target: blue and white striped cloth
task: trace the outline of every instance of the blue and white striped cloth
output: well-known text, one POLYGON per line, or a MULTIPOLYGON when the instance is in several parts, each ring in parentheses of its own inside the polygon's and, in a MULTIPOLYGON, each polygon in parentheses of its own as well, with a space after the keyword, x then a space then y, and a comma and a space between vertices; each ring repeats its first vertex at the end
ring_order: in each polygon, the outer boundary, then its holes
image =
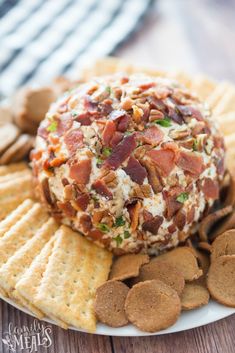
POLYGON ((27 84, 46 82, 62 73, 72 77, 78 73, 78 69, 98 58, 110 54, 136 30, 152 4, 154 0, 19 0, 0 0, 0 95, 4 97, 13 93, 18 87, 27 84))

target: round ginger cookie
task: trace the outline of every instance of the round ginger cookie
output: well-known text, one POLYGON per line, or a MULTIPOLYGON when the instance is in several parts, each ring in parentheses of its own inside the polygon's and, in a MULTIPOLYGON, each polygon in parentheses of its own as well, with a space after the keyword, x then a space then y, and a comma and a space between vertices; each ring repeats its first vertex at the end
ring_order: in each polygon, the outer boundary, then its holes
POLYGON ((150 281, 141 282, 133 286, 128 293, 125 303, 125 310, 127 317, 131 323, 141 330, 148 332, 156 332, 166 328, 174 324, 177 320, 180 314, 181 309, 181 305, 179 297, 174 289, 173 289, 164 283, 158 280, 148 280, 150 281))
POLYGON ((0 164, 7 164, 11 162, 16 162, 22 160, 29 152, 33 146, 34 138, 31 136, 27 134, 23 134, 18 137, 18 138, 3 154, 0 158, 0 164))
POLYGON ((218 236, 215 240, 212 245, 211 260, 212 261, 213 261, 217 258, 224 255, 235 255, 235 229, 231 229, 218 236))
POLYGON ((181 296, 181 300, 182 310, 191 310, 202 306, 208 304, 209 298, 209 293, 207 289, 201 285, 191 282, 193 283, 186 283, 186 284, 183 291, 181 296))
POLYGON ((97 289, 96 293, 95 302, 94 306, 96 315, 100 322, 112 327, 120 327, 126 325, 128 322, 125 312, 124 307, 125 302, 129 289, 124 283, 117 281, 107 281, 97 289))
POLYGON ((17 138, 20 134, 20 131, 18 127, 11 123, 6 123, 5 125, 1 126, 0 133, 0 154, 3 154, 7 148, 8 148, 15 142, 17 138))
POLYGON ((198 248, 209 253, 211 253, 211 245, 207 242, 199 242, 198 244, 198 248))
POLYGON ((233 206, 229 205, 208 215, 201 221, 198 232, 200 240, 203 242, 207 242, 208 240, 208 235, 210 235, 210 239, 214 237, 217 232, 215 231, 211 232, 211 230, 216 223, 220 221, 223 222, 226 218, 226 216, 228 216, 233 213, 233 206))
POLYGON ((235 255, 228 255, 224 256, 220 256, 213 261, 211 265, 208 273, 207 284, 209 291, 212 297, 219 302, 223 304, 231 307, 235 307, 235 255))
POLYGON ((133 279, 133 283, 136 283, 148 280, 155 280, 153 279, 159 280, 163 282, 175 290, 179 296, 180 296, 183 290, 185 283, 185 281, 183 275, 173 266, 169 263, 168 262, 163 260, 158 260, 160 261, 152 261, 148 264, 145 265, 141 267, 140 271, 139 276, 133 279))
POLYGON ((138 276, 141 266, 148 263, 149 261, 149 257, 148 255, 140 254, 126 254, 128 255, 119 256, 113 263, 109 278, 109 279, 116 280, 121 280, 121 281, 129 278, 138 276))
POLYGON ((153 261, 157 262, 162 260, 166 261, 172 266, 180 273, 182 274, 185 280, 186 281, 190 281, 194 280, 198 278, 202 275, 202 270, 199 268, 196 255, 193 249, 190 248, 185 246, 186 247, 179 247, 172 250, 168 252, 156 257, 153 261))
POLYGON ((193 281, 193 283, 198 284, 206 288, 206 285, 207 275, 210 265, 210 257, 208 253, 206 252, 199 251, 198 249, 195 249, 195 254, 196 254, 199 265, 203 273, 197 280, 193 281))

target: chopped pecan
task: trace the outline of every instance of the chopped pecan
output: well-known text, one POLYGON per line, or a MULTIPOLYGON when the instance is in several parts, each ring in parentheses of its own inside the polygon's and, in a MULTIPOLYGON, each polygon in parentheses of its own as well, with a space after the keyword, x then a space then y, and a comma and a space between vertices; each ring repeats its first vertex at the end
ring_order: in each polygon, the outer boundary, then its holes
POLYGON ((93 224, 96 225, 98 223, 100 223, 105 213, 104 209, 103 211, 99 210, 95 210, 92 218, 93 224))
POLYGON ((104 216, 102 218, 102 223, 104 223, 109 227, 111 228, 113 225, 113 219, 108 212, 107 210, 104 214, 104 216))
POLYGON ((41 183, 41 186, 44 200, 50 205, 53 205, 54 204, 51 193, 50 189, 49 184, 48 178, 44 178, 41 183))
POLYGON ((152 122, 156 120, 159 120, 164 119, 164 114, 160 111, 156 109, 152 109, 150 110, 149 121, 152 122))
POLYGON ((141 119, 144 113, 142 109, 136 105, 134 105, 132 106, 133 112, 133 119, 136 123, 140 123, 141 121, 141 119))
POLYGON ((132 109, 133 103, 134 105, 134 102, 131 98, 128 97, 124 98, 121 102, 121 106, 124 110, 128 110, 132 109))
POLYGON ((134 187, 132 196, 134 197, 141 198, 148 198, 152 196, 152 190, 149 184, 146 184, 142 185, 138 185, 134 187))
POLYGON ((171 130, 169 134, 170 137, 175 140, 180 140, 185 138, 189 136, 190 135, 190 131, 186 129, 184 130, 171 130))
POLYGON ((188 210, 187 217, 187 223, 189 223, 189 224, 193 222, 194 221, 195 213, 195 207, 193 206, 188 210))
POLYGON ((143 112, 143 114, 141 120, 145 122, 147 122, 149 119, 150 108, 148 103, 145 102, 145 99, 142 103, 141 100, 138 101, 141 101, 136 104, 139 108, 141 108, 143 112))
POLYGON ((179 230, 183 230, 184 227, 186 223, 186 217, 185 213, 183 213, 180 209, 176 214, 174 218, 174 224, 176 225, 179 230))
POLYGON ((64 196, 65 200, 71 200, 75 199, 76 195, 77 195, 77 191, 75 185, 73 184, 69 184, 64 187, 64 196))
POLYGON ((142 232, 138 230, 137 231, 137 238, 138 240, 143 241, 144 240, 144 236, 143 232, 142 232))
POLYGON ((141 164, 146 168, 148 175, 148 180, 154 192, 157 193, 161 191, 163 187, 160 175, 159 174, 156 167, 150 161, 141 159, 141 164))
POLYGON ((178 142, 178 143, 180 147, 183 147, 187 149, 192 150, 194 148, 195 144, 195 139, 191 137, 189 138, 178 142))
POLYGON ((138 226, 139 218, 139 212, 141 208, 141 202, 139 201, 138 200, 135 204, 128 206, 128 211, 130 215, 131 223, 131 230, 134 231, 135 231, 138 226))
POLYGON ((139 147, 135 149, 134 154, 135 158, 139 160, 140 160, 144 157, 146 152, 151 149, 152 149, 152 146, 146 145, 142 146, 139 146, 139 147))
POLYGON ((108 172, 102 179, 108 187, 113 188, 117 186, 117 182, 116 173, 113 171, 108 171, 108 172))

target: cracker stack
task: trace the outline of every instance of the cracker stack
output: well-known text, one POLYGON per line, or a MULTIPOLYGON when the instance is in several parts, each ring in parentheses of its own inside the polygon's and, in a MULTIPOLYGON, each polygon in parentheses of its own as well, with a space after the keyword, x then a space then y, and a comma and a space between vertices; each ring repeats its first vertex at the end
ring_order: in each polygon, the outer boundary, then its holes
POLYGON ((26 164, 22 162, 23 163, 18 163, 7 166, 0 166, 0 220, 4 219, 5 217, 27 198, 33 198, 32 175, 30 170, 26 164))
MULTIPOLYGON (((0 293, 2 297, 8 297, 29 310, 39 318, 48 317, 56 321, 61 327, 66 328, 70 325, 93 332, 96 328, 96 320, 93 308, 94 297, 97 288, 107 280, 113 256, 107 251, 96 246, 77 233, 64 226, 59 226, 42 208, 40 204, 30 199, 26 199, 4 219, 0 223, 0 293)), ((0 169, 0 192, 7 190, 2 187, 7 185, 9 191, 13 190, 17 193, 20 187, 26 190, 30 186, 25 186, 21 178, 25 181, 27 174, 21 163, 18 168, 14 165, 0 169), (9 169, 13 172, 9 174, 19 179, 14 189, 8 178, 9 169)))

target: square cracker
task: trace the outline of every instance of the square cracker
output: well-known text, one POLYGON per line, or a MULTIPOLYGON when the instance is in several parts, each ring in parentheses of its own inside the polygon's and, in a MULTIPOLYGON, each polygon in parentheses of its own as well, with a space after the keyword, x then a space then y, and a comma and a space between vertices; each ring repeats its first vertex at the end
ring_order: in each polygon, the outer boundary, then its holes
POLYGON ((0 200, 0 221, 5 219, 8 215, 18 207, 22 202, 30 197, 27 191, 26 193, 18 194, 20 195, 9 198, 5 200, 0 200))
POLYGON ((233 86, 231 86, 224 94, 221 98, 221 99, 214 108, 213 113, 218 115, 220 114, 224 114, 229 113, 235 111, 235 87, 233 86))
POLYGON ((0 203, 3 199, 6 200, 12 198, 10 197, 15 197, 26 193, 30 196, 27 197, 33 197, 33 192, 32 177, 31 172, 30 174, 20 177, 16 179, 9 180, 2 183, 0 183, 0 203))
POLYGON ((229 83, 225 81, 217 84, 215 88, 207 98, 207 103, 209 106, 213 111, 220 102, 223 96, 231 89, 232 85, 229 83))
POLYGON ((27 199, 22 203, 15 209, 9 214, 8 214, 6 218, 0 222, 0 238, 15 224, 21 219, 28 210, 32 207, 34 203, 32 200, 28 199, 27 199))
POLYGON ((23 170, 12 172, 2 175, 0 175, 0 183, 3 183, 9 181, 20 179, 25 176, 33 175, 29 169, 23 169, 23 170))
POLYGON ((11 294, 15 288, 16 284, 20 279, 24 273, 31 264, 34 258, 39 254, 43 247, 49 240, 59 227, 52 217, 39 229, 34 236, 27 241, 22 247, 17 250, 13 256, 9 258, 7 262, 0 268, 0 286, 11 298, 11 294))
POLYGON ((15 163, 5 166, 0 166, 0 176, 2 176, 11 173, 24 170, 30 170, 25 162, 21 162, 19 163, 15 163))
MULTIPOLYGON (((48 317, 56 318, 68 324, 93 332, 96 327, 96 320, 93 307, 96 288, 107 280, 112 260, 112 255, 106 250, 97 246, 79 234, 74 232, 67 227, 61 226, 57 233, 54 247, 41 281, 40 286, 38 287, 34 303, 42 312, 46 313, 48 317)), ((22 295, 22 281, 15 287, 22 295)))
POLYGON ((228 113, 219 115, 215 115, 214 118, 216 120, 220 127, 220 131, 224 134, 222 135, 228 136, 234 133, 235 131, 235 110, 228 113))
POLYGON ((0 220, 2 220, 20 204, 27 198, 33 198, 34 194, 32 182, 32 178, 31 174, 17 178, 0 183, 0 220))
MULTIPOLYGON (((34 259, 30 267, 24 272, 19 281, 18 281, 12 294, 13 298, 16 297, 20 301, 22 305, 28 309, 35 315, 41 319, 45 316, 43 312, 37 308, 34 304, 37 291, 41 281, 43 274, 45 270, 54 245, 55 237, 54 235, 46 244, 38 255, 34 259)), ((59 321, 60 326, 67 328, 67 325, 59 321)))
POLYGON ((226 165, 234 177, 235 175, 235 132, 229 135, 225 136, 225 144, 227 149, 226 158, 226 165))
POLYGON ((218 83, 217 82, 212 80, 208 77, 203 75, 196 75, 193 79, 192 78, 191 85, 189 88, 198 95, 200 99, 205 100, 206 100, 209 95, 214 91, 218 83))
POLYGON ((166 72, 165 71, 157 70, 153 70, 153 69, 141 66, 134 65, 129 63, 129 62, 119 58, 113 57, 104 57, 106 58, 101 58, 96 60, 91 66, 84 68, 81 74, 81 79, 86 80, 90 79, 95 76, 108 75, 114 74, 118 72, 121 72, 129 74, 139 73, 139 72, 150 75, 155 76, 162 76, 160 77, 166 76, 166 72))
POLYGON ((40 204, 35 203, 29 211, 13 226, 0 238, 0 267, 6 263, 10 257, 14 255, 14 253, 28 241, 42 225, 48 218, 47 214, 45 212, 42 208, 40 204))

